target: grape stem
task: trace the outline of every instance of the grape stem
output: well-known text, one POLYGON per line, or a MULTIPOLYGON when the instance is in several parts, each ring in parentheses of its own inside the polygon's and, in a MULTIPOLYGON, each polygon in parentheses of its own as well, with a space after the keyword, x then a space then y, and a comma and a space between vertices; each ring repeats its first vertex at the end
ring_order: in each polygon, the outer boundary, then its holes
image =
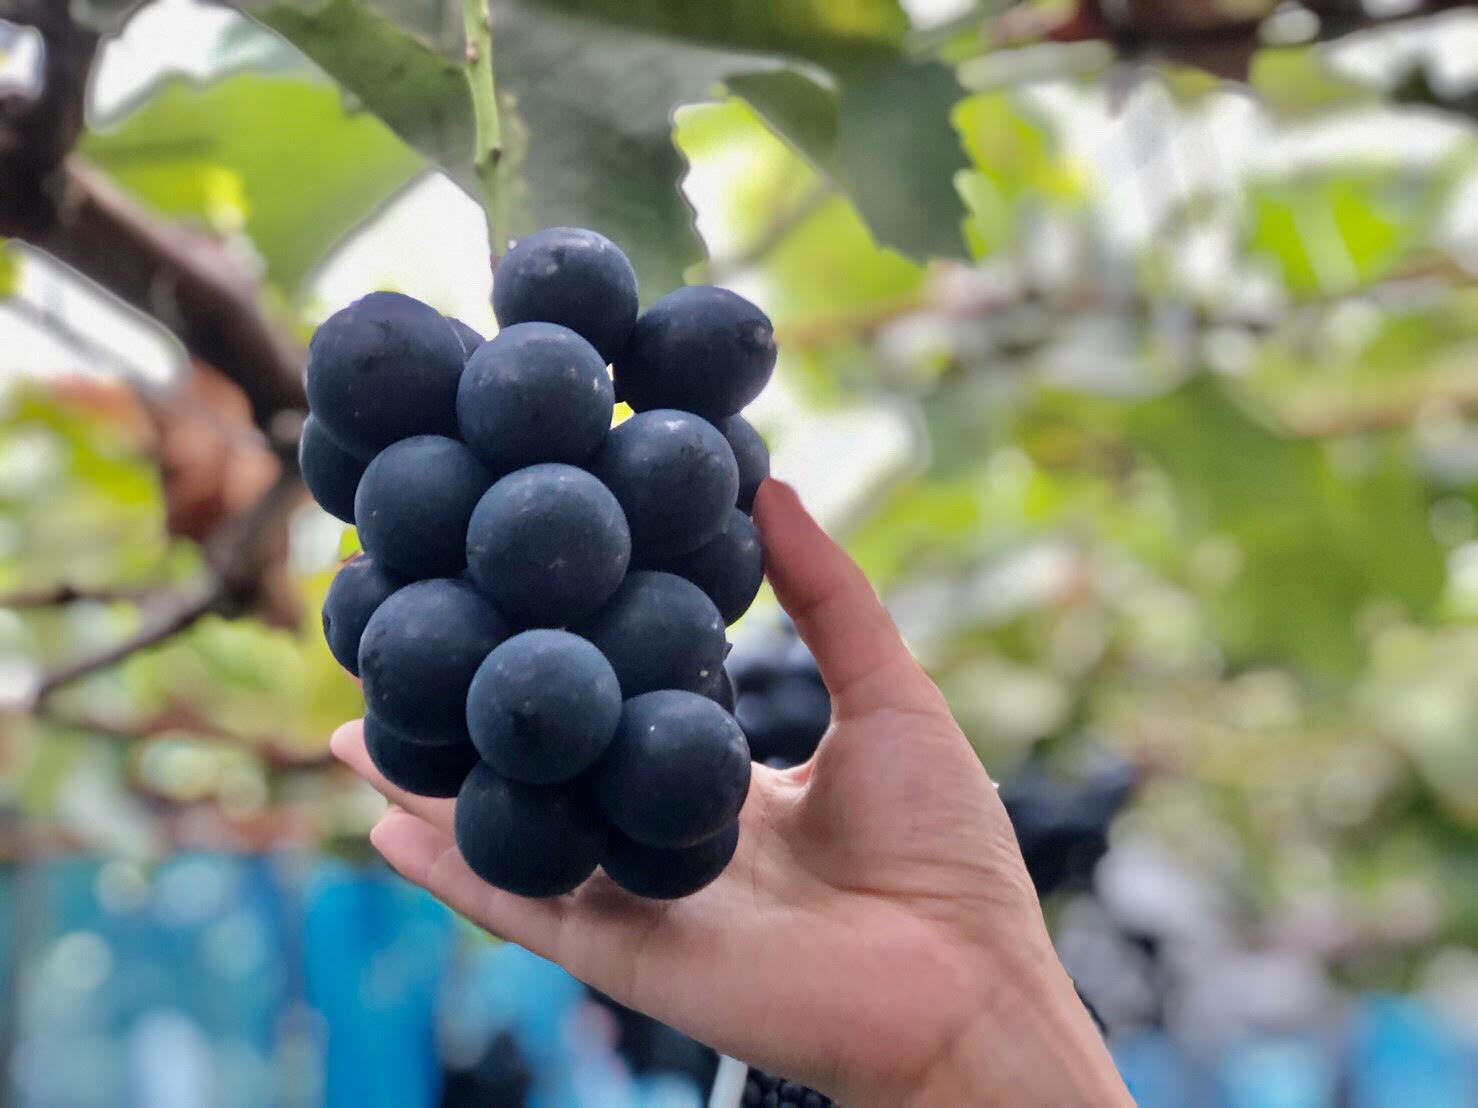
POLYGON ((511 239, 507 223, 507 206, 500 169, 503 153, 503 144, 493 64, 493 27, 488 0, 462 0, 466 43, 466 71, 473 108, 475 129, 474 164, 486 220, 491 254, 494 264, 511 239))

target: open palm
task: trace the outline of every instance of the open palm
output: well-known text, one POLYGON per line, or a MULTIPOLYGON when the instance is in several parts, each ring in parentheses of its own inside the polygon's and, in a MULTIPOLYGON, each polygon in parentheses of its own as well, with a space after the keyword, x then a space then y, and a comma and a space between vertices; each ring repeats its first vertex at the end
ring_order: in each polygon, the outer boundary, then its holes
POLYGON ((1105 1057, 1054 955, 1008 819, 991 783, 937 690, 908 652, 860 569, 816 526, 789 487, 769 480, 755 502, 771 583, 819 665, 833 700, 833 724, 810 763, 782 772, 755 766, 735 860, 716 882, 685 900, 652 902, 629 895, 599 873, 569 896, 532 901, 489 887, 463 863, 452 837, 453 801, 413 797, 386 783, 369 761, 357 721, 334 735, 334 752, 393 802, 370 838, 393 867, 490 931, 560 964, 577 978, 721 1050, 811 1084, 850 1104, 1071 1103, 1044 1081, 1022 1088, 1042 1048, 1015 1041, 1034 1026, 1059 1041, 1050 1047, 1085 1056, 1084 1071, 1102 1072, 1105 1057), (963 1084, 955 1073, 964 1067, 992 1075, 963 1084), (982 1048, 1001 1055, 987 1060, 960 1056, 982 1048))

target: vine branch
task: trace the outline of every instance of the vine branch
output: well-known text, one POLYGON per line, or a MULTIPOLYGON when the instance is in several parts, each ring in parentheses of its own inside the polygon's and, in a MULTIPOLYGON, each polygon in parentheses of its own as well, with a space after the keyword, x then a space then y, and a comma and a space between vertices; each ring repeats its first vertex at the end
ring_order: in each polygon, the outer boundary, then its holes
POLYGON ((133 654, 159 644, 188 629, 205 615, 215 613, 230 617, 252 609, 263 586, 264 568, 272 561, 277 545, 286 541, 285 532, 289 516, 301 499, 305 488, 297 471, 285 470, 253 506, 243 514, 223 521, 204 542, 204 555, 212 572, 198 587, 163 596, 152 612, 146 611, 144 623, 130 636, 74 659, 45 674, 34 689, 29 706, 34 713, 59 689, 125 660, 133 654))
POLYGON ((226 599, 226 591, 220 579, 213 579, 204 587, 174 596, 147 619, 140 628, 131 635, 91 653, 75 658, 43 676, 36 687, 32 699, 32 712, 36 711, 59 689, 94 673, 113 666, 133 654, 163 642, 188 628, 208 613, 219 610, 226 599))
POLYGON ((494 264, 506 248, 511 236, 508 224, 508 206, 502 182, 503 141, 493 63, 493 27, 488 0, 462 0, 466 42, 466 70, 474 112, 475 135, 474 166, 479 183, 489 239, 489 246, 494 264))
POLYGON ((91 364, 112 366, 126 381, 140 382, 148 380, 148 373, 112 347, 89 337, 59 313, 34 303, 17 293, 6 299, 2 305, 5 311, 43 330, 91 364))
POLYGON ((306 769, 328 767, 334 762, 326 751, 301 750, 281 737, 243 735, 220 726, 188 704, 173 704, 151 717, 138 722, 121 725, 101 718, 63 714, 44 707, 33 716, 51 726, 131 743, 158 739, 168 736, 240 749, 260 757, 267 765, 277 769, 306 769))
POLYGON ((141 603, 169 587, 163 585, 131 587, 86 587, 69 584, 21 591, 0 596, 0 609, 18 610, 57 607, 79 602, 114 603, 141 603))
POLYGON ((280 412, 306 409, 302 380, 303 351, 292 336, 263 310, 256 281, 233 258, 227 245, 215 237, 156 217, 71 151, 84 123, 85 93, 99 37, 73 21, 68 4, 56 0, 0 0, 0 19, 37 29, 45 42, 44 82, 39 97, 0 96, 0 234, 29 242, 171 330, 191 354, 221 370, 247 393, 257 425, 270 434, 280 412))

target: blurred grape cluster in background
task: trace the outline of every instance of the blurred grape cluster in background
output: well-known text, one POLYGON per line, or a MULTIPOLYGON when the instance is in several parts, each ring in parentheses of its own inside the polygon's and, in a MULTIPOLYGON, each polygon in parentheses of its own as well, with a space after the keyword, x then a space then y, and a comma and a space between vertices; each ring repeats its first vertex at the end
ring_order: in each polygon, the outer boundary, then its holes
MULTIPOLYGON (((1440 1107, 1478 1104, 1478 6, 1415 0, 849 0, 845 3, 493 0, 506 155, 498 168, 505 226, 589 225, 628 249, 647 301, 687 280, 731 285, 771 315, 782 355, 775 385, 749 414, 771 443, 775 466, 862 562, 1006 796, 1061 951, 1142 1105, 1440 1107)), ((327 735, 361 704, 316 627, 324 590, 355 536, 308 501, 295 470, 304 345, 317 322, 364 291, 396 288, 491 332, 489 240, 476 194, 460 5, 446 0, 0 0, 0 981, 0 1102, 23 1106, 368 1105, 691 1106, 705 1103, 713 1055, 594 996, 555 968, 479 934, 377 864, 364 840, 380 802, 327 758, 327 735)), ((774 602, 767 595, 734 634, 754 644, 775 633, 774 602)))

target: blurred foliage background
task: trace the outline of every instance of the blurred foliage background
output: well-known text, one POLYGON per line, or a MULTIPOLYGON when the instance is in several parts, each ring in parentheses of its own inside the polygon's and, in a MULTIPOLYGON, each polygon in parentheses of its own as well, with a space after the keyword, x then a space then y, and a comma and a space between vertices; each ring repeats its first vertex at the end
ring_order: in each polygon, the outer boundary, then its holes
MULTIPOLYGON (((497 174, 511 234, 558 222, 592 226, 624 245, 650 299, 685 280, 731 284, 770 312, 781 344, 778 383, 753 412, 777 463, 863 563, 994 775, 1008 777, 1027 761, 1071 775, 1106 751, 1137 768, 1139 794, 1114 826, 1104 897, 1184 923, 1201 976, 1164 1001, 1109 981, 1102 1006, 1125 1027, 1167 1024, 1192 1042, 1209 1006, 1236 1028, 1313 1022, 1366 989, 1423 994, 1475 1039, 1478 1032, 1478 226, 1478 11, 1463 3, 1087 0, 774 0, 493 0, 494 54, 507 149, 497 174), (1287 987, 1259 1010, 1237 998, 1272 955, 1287 987)), ((294 467, 303 349, 315 323, 356 294, 394 286, 490 329, 488 245, 476 192, 461 6, 446 0, 242 0, 236 3, 0 0, 0 699, 0 855, 12 876, 41 860, 101 854, 148 869, 175 851, 329 850, 358 860, 376 802, 327 763, 326 736, 360 701, 321 643, 316 612, 330 576, 355 541, 304 497, 294 467)), ((1071 969, 1086 981, 1108 957, 1081 900, 1049 904, 1071 969)))

